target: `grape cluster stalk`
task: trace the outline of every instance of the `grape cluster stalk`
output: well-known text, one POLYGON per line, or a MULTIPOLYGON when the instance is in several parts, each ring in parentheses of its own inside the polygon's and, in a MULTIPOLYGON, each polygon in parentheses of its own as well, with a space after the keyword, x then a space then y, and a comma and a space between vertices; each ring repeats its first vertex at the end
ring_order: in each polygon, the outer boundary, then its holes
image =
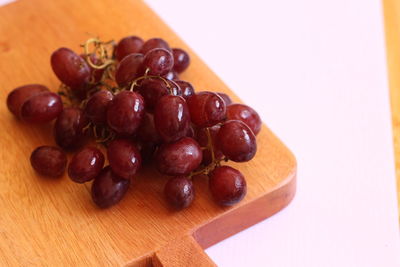
POLYGON ((225 164, 229 161, 248 162, 255 156, 257 149, 256 135, 261 131, 261 120, 256 111, 247 105, 232 102, 231 98, 223 92, 197 91, 189 81, 180 80, 179 76, 190 66, 190 56, 184 49, 172 47, 162 38, 153 38, 146 41, 137 36, 128 36, 118 42, 110 41, 104 42, 97 38, 91 38, 81 45, 83 52, 79 54, 68 48, 62 47, 53 52, 50 58, 52 70, 61 83, 57 93, 51 92, 45 85, 29 84, 16 88, 9 93, 7 100, 8 109, 20 120, 33 125, 53 122, 54 139, 57 146, 46 145, 35 148, 30 157, 31 165, 38 174, 50 177, 62 177, 66 170, 72 182, 81 183, 91 182, 92 201, 100 208, 107 208, 116 204, 123 198, 143 165, 150 164, 165 176, 164 195, 170 206, 178 210, 189 207, 195 198, 193 179, 208 179, 210 192, 215 203, 224 206, 232 206, 245 198, 247 186, 245 178, 239 170, 225 164), (66 153, 74 153, 68 164, 66 153), (102 152, 101 146, 105 146, 106 154, 102 152))

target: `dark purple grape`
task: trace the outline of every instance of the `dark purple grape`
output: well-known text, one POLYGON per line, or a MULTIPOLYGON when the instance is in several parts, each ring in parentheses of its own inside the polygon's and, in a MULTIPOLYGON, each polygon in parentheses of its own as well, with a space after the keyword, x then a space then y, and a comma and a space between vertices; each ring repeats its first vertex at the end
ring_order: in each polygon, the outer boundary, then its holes
POLYGON ((136 54, 129 54, 128 56, 124 57, 122 61, 118 64, 115 74, 115 81, 117 82, 118 86, 123 87, 128 86, 130 83, 141 75, 141 66, 143 62, 144 58, 142 54, 138 54, 134 53, 136 54))
MULTIPOLYGON (((220 127, 219 125, 215 125, 209 128, 202 128, 197 131, 197 134, 196 139, 200 146, 203 147, 207 147, 208 145, 209 137, 208 139, 207 129, 209 129, 211 138, 211 141, 213 146, 214 156, 216 160, 218 160, 222 159, 224 155, 218 147, 217 142, 218 142, 217 137, 220 127)), ((211 151, 208 149, 204 149, 203 152, 203 158, 202 162, 204 165, 208 165, 212 162, 212 158, 211 151)))
POLYGON ((84 127, 88 125, 89 121, 88 120, 81 109, 72 107, 69 107, 64 109, 58 117, 55 123, 54 128, 54 134, 56 143, 61 147, 68 150, 79 148, 84 143, 86 138, 84 130, 84 127))
POLYGON ((131 179, 136 173, 141 166, 141 156, 139 151, 133 142, 126 139, 116 139, 111 141, 107 149, 107 153, 110 166, 114 173, 122 178, 127 179, 131 179))
POLYGON ((248 161, 252 159, 256 153, 257 149, 256 138, 252 131, 246 124, 241 121, 237 120, 229 120, 222 124, 217 136, 217 140, 218 146, 224 155, 231 160, 237 162, 244 162, 248 161))
POLYGON ((108 106, 107 111, 107 121, 109 126, 116 132, 121 135, 129 136, 133 134, 137 130, 141 123, 144 112, 144 102, 143 97, 139 94, 135 92, 127 91, 122 91, 114 97, 114 98, 108 106))
POLYGON ((230 206, 235 204, 242 200, 246 194, 247 190, 246 182, 244 176, 237 170, 231 167, 227 166, 221 166, 214 169, 209 176, 209 187, 212 195, 216 203, 220 205, 226 206, 230 206))
POLYGON ((144 58, 143 61, 142 65, 141 70, 145 72, 148 70, 148 74, 151 75, 156 75, 161 76, 166 74, 172 69, 174 62, 172 54, 167 50, 165 49, 159 48, 155 48, 147 53, 144 58))
POLYGON ((186 100, 191 96, 195 94, 194 88, 193 87, 189 82, 181 80, 177 80, 175 81, 181 89, 182 93, 182 97, 186 99, 186 100))
POLYGON ((72 88, 80 88, 84 86, 89 82, 91 71, 86 61, 77 54, 71 50, 67 48, 58 48, 51 56, 51 66, 54 72, 60 81, 66 85, 72 88))
POLYGON ((69 164, 68 169, 68 174, 72 181, 79 183, 84 183, 89 181, 93 179, 98 176, 102 169, 104 164, 105 159, 103 153, 98 149, 94 147, 85 147, 73 156, 69 164))
POLYGON ((91 190, 92 198, 94 202, 98 207, 103 208, 107 208, 116 204, 121 200, 129 189, 130 181, 117 176, 118 175, 114 174, 109 166, 105 167, 95 179, 92 185, 91 190))
POLYGON ((24 102, 21 108, 21 118, 25 121, 33 123, 43 123, 48 122, 54 119, 62 112, 63 108, 62 100, 58 94, 51 92, 45 92, 47 91, 34 95, 24 102))
POLYGON ((257 112, 252 108, 246 105, 242 104, 232 104, 227 107, 227 119, 230 120, 239 120, 243 122, 253 131, 254 135, 256 135, 260 132, 262 123, 260 118, 257 112))
POLYGON ((144 41, 140 38, 136 36, 129 36, 120 40, 116 47, 115 48, 115 55, 117 60, 120 61, 125 57, 130 54, 136 53, 140 53, 140 51, 144 43, 144 41))
POLYGON ((85 114, 89 120, 90 120, 95 124, 100 125, 105 124, 107 120, 106 116, 107 112, 107 108, 109 104, 113 99, 113 95, 110 91, 104 90, 100 90, 94 94, 89 98, 84 110, 85 114))
POLYGON ((176 209, 179 210, 183 209, 189 206, 192 202, 195 196, 195 192, 193 184, 191 180, 184 176, 176 176, 169 179, 164 188, 164 194, 169 204, 176 209))
POLYGON ((190 58, 187 52, 182 49, 178 48, 173 48, 172 51, 174 60, 174 64, 173 68, 176 72, 180 73, 187 69, 190 63, 190 58))
POLYGON ((179 140, 175 142, 171 143, 163 144, 159 149, 156 154, 155 160, 157 169, 162 173, 168 175, 172 175, 176 176, 181 175, 187 175, 194 170, 199 166, 202 160, 202 152, 201 148, 197 142, 193 139, 188 137, 184 137, 179 140))
POLYGON ((230 105, 232 102, 231 98, 226 94, 221 92, 219 92, 215 94, 218 94, 224 101, 226 106, 230 105))
POLYGON ((66 167, 67 162, 67 158, 65 153, 60 149, 56 147, 50 146, 40 146, 33 151, 31 155, 30 160, 32 167, 40 174, 46 176, 53 177, 57 177, 61 176, 64 172, 66 167))
POLYGON ((145 113, 143 117, 142 122, 137 132, 137 136, 142 142, 151 143, 157 144, 161 142, 161 139, 155 127, 154 119, 153 115, 149 113, 145 113))
POLYGON ((166 83, 162 80, 160 79, 156 79, 148 78, 150 79, 145 79, 141 81, 139 85, 137 90, 143 97, 146 104, 146 110, 150 112, 153 112, 156 105, 158 101, 162 96, 167 95, 169 94, 169 90, 166 83))
POLYGON ((161 97, 157 104, 154 113, 154 121, 156 129, 158 133, 164 142, 173 142, 186 135, 190 124, 190 117, 187 105, 185 100, 179 96, 168 95, 161 97))
POLYGON ((168 44, 167 42, 160 38, 153 38, 148 40, 143 44, 143 45, 140 52, 141 53, 144 55, 148 53, 151 50, 157 48, 161 48, 171 51, 171 49, 168 44))
POLYGON ((200 127, 209 127, 221 122, 225 119, 226 115, 226 110, 225 103, 221 97, 214 93, 205 91, 197 93, 188 98, 187 103, 189 108, 190 114, 191 119, 194 124, 200 127))
POLYGON ((173 71, 169 71, 167 74, 163 75, 163 77, 169 80, 178 80, 179 78, 179 77, 178 73, 172 70, 173 71))
POLYGON ((20 118, 21 114, 21 108, 24 103, 31 97, 43 92, 48 91, 49 91, 47 87, 39 84, 29 84, 27 85, 21 86, 16 88, 9 93, 7 99, 7 106, 10 112, 12 113, 19 118, 20 118))

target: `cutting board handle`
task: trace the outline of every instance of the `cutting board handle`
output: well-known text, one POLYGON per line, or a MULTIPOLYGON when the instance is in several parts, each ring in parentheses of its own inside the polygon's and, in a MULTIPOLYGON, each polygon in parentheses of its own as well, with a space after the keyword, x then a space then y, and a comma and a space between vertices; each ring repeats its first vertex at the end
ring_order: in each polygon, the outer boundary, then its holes
POLYGON ((176 239, 170 242, 155 253, 153 257, 152 262, 154 267, 174 267, 191 266, 202 267, 217 266, 208 256, 193 237, 194 236, 189 235, 185 235, 184 237, 176 239))

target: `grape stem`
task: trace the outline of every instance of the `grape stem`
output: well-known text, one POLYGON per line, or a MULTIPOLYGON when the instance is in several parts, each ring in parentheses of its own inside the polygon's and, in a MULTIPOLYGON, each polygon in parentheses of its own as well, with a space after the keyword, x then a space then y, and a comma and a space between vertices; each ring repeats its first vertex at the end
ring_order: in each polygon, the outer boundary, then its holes
POLYGON ((101 128, 101 137, 100 139, 97 133, 97 128, 95 125, 93 128, 93 132, 95 136, 96 142, 97 143, 101 143, 103 144, 116 138, 114 137, 116 136, 114 132, 109 130, 108 128, 101 128))
POLYGON ((161 79, 165 84, 169 90, 169 93, 172 94, 171 90, 171 86, 168 80, 163 77, 155 75, 149 75, 147 74, 149 70, 150 69, 147 69, 144 75, 139 77, 132 81, 132 83, 130 87, 129 91, 134 91, 132 90, 136 87, 134 86, 138 86, 137 82, 139 82, 141 80, 153 78, 156 79, 161 79))
POLYGON ((84 128, 83 126, 82 132, 84 133, 88 130, 89 130, 92 125, 92 124, 90 121, 84 128))
POLYGON ((108 128, 109 127, 99 127, 96 125, 91 122, 89 122, 84 128, 83 126, 82 132, 84 133, 90 130, 91 130, 95 139, 96 143, 101 143, 103 144, 114 139, 115 137, 115 133, 108 128), (101 132, 99 134, 98 132, 99 128, 101 129, 101 132))
POLYGON ((70 88, 64 84, 61 83, 58 89, 57 93, 62 97, 63 97, 63 103, 66 106, 73 106, 77 101, 77 100, 72 93, 70 88), (64 101, 65 99, 67 102, 64 101))
MULTIPOLYGON (((189 178, 191 178, 198 175, 203 174, 207 175, 213 170, 217 167, 219 167, 222 160, 216 159, 215 154, 213 143, 211 135, 210 129, 208 126, 206 129, 207 138, 208 140, 207 145, 206 147, 202 147, 203 150, 207 149, 210 151, 212 160, 210 164, 203 168, 197 171, 194 171, 189 174, 189 178)), ((227 161, 227 158, 225 158, 224 161, 227 161)))
POLYGON ((114 81, 115 79, 115 74, 114 76, 115 70, 115 64, 111 65, 108 65, 103 74, 102 80, 109 79, 114 81))
POLYGON ((108 55, 107 50, 105 46, 107 45, 114 44, 114 43, 113 39, 107 42, 102 42, 97 38, 91 38, 87 40, 83 46, 84 48, 84 52, 86 56, 86 60, 89 65, 94 69, 103 69, 110 65, 114 64, 116 60, 110 59, 108 57, 108 55), (93 54, 99 54, 100 58, 100 59, 103 63, 101 65, 97 65, 93 63, 90 57, 91 52, 90 54, 89 48, 91 44, 93 44, 95 48, 93 54))
POLYGON ((209 165, 197 171, 192 172, 189 174, 189 178, 191 178, 198 175, 203 174, 207 175, 212 169, 214 169, 215 166, 211 166, 215 164, 214 163, 210 163, 209 165))

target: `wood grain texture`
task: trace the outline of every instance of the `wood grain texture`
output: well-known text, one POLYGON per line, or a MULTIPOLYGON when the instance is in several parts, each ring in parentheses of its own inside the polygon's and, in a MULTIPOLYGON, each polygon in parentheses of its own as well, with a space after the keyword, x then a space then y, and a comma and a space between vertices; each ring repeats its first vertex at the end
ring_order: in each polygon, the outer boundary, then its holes
POLYGON ((396 167, 398 201, 398 207, 400 212, 400 2, 397 0, 383 0, 386 35, 387 57, 391 100, 392 116, 392 120, 394 144, 396 167))
POLYGON ((45 144, 54 144, 50 125, 35 127, 21 123, 8 112, 5 102, 8 92, 19 85, 31 83, 42 83, 55 90, 59 83, 51 70, 49 59, 51 52, 64 45, 79 52, 79 44, 94 35, 99 35, 103 40, 116 39, 132 34, 146 38, 163 37, 174 47, 182 47, 190 53, 192 60, 190 68, 180 77, 191 82, 197 90, 213 90, 229 93, 235 101, 239 101, 219 78, 141 1, 105 0, 69 0, 52 1, 42 0, 22 0, 0 8, 0 102, 0 124, 2 128, 0 143, 0 251, 0 265, 15 266, 141 266, 174 264, 170 260, 192 251, 201 262, 212 264, 191 238, 193 237, 203 249, 268 217, 285 207, 292 199, 295 193, 296 162, 294 156, 274 134, 264 125, 258 137, 258 151, 256 157, 250 162, 242 164, 230 164, 241 170, 247 179, 248 193, 241 203, 231 208, 221 208, 213 203, 207 188, 207 179, 194 179, 197 196, 192 206, 181 212, 170 211, 161 195, 166 178, 156 173, 151 167, 143 170, 134 182, 127 196, 115 207, 105 210, 98 210, 92 203, 89 192, 90 184, 82 185, 73 183, 66 177, 57 180, 41 178, 30 168, 29 155, 35 147, 45 144))
POLYGON ((170 266, 171 267, 186 266, 207 267, 212 266, 216 266, 192 236, 187 235, 182 238, 180 238, 173 240, 165 246, 156 252, 153 258, 153 263, 154 267, 170 266))

